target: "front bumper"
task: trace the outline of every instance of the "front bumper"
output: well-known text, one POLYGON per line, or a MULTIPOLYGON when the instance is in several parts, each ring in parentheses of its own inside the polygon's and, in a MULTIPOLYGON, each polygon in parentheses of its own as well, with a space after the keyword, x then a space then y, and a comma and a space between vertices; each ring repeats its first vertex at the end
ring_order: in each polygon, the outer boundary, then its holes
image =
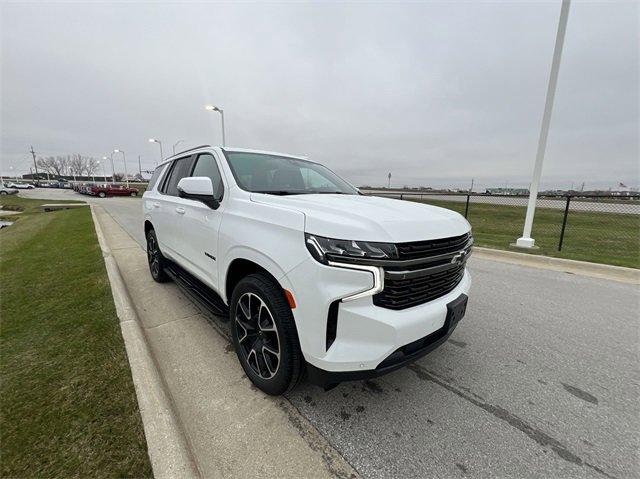
MULTIPOLYGON (((369 370, 343 371, 337 372, 324 370, 310 364, 307 365, 307 377, 310 382, 324 388, 329 389, 342 382, 369 379, 387 374, 411 363, 424 356, 446 342, 462 318, 448 313, 445 322, 440 329, 426 336, 399 348, 378 365, 375 369, 369 370)), ((462 302, 466 304, 467 298, 466 294, 461 294, 453 303, 462 302)))
MULTIPOLYGON (((324 375, 323 371, 329 373, 344 373, 344 377, 383 374, 419 357, 418 352, 396 366, 383 363, 401 347, 429 338, 429 344, 419 350, 423 355, 434 349, 447 339, 431 335, 443 329, 447 315, 447 305, 463 294, 467 296, 471 285, 471 276, 466 270, 461 281, 452 291, 432 301, 402 310, 392 310, 374 305, 371 295, 351 301, 339 302, 337 325, 335 339, 328 349, 326 340, 329 307, 333 302, 373 286, 373 277, 370 272, 325 266, 311 258, 296 267, 281 279, 282 285, 294 294, 298 306, 293 311, 303 354, 308 364, 311 377, 324 375)), ((454 330, 448 327, 443 336, 447 336, 454 330)))

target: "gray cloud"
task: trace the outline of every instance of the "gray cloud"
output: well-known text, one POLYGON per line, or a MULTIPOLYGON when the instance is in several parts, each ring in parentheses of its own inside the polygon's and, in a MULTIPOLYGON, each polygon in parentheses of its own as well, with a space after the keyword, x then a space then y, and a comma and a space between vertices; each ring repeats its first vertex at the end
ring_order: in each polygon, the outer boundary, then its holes
MULTIPOLYGON (((146 142, 148 137, 162 138, 166 154, 177 139, 187 140, 180 147, 220 142, 218 115, 203 111, 203 105, 214 101, 226 109, 227 138, 230 145, 304 154, 335 169, 356 184, 383 184, 390 170, 395 184, 424 185, 466 185, 474 177, 477 184, 527 184, 532 169, 559 11, 559 2, 536 3, 436 3, 342 4, 62 4, 4 3, 0 6, 2 53, 1 88, 2 170, 29 171, 29 144, 45 156, 78 152, 100 157, 116 148, 124 149, 132 162, 140 154, 144 168, 151 168, 159 157, 157 146, 146 142)), ((574 3, 571 10, 543 179, 547 186, 585 182, 589 185, 638 184, 638 5, 634 3, 574 3)))

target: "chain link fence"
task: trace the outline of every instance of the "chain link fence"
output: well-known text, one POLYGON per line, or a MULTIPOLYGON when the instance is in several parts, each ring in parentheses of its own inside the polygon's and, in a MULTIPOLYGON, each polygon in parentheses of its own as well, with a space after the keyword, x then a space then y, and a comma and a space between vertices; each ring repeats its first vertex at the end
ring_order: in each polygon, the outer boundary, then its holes
MULTIPOLYGON (((636 194, 628 196, 612 195, 585 196, 575 195, 552 196, 542 195, 538 197, 532 234, 538 248, 536 252, 546 255, 629 267, 640 268, 640 195, 636 194)), ((365 194, 388 197, 431 204, 456 211, 466 217, 472 226, 477 245, 501 249, 511 249, 513 244, 522 234, 528 196, 455 193, 449 194, 410 192, 391 192, 375 190, 362 190, 365 194)))

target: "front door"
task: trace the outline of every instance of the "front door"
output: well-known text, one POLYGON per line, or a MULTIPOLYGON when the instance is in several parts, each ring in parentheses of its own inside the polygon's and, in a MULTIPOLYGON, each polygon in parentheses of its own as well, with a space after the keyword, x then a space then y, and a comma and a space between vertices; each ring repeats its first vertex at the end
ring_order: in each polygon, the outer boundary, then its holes
POLYGON ((188 241, 184 241, 184 247, 183 252, 190 265, 190 270, 203 281, 217 291, 219 283, 218 278, 218 236, 225 204, 223 200, 224 194, 224 185, 216 159, 212 153, 202 153, 197 155, 191 175, 193 177, 206 177, 211 179, 215 198, 220 201, 220 206, 214 210, 202 202, 180 198, 182 206, 185 210, 182 220, 184 225, 188 232, 188 241))

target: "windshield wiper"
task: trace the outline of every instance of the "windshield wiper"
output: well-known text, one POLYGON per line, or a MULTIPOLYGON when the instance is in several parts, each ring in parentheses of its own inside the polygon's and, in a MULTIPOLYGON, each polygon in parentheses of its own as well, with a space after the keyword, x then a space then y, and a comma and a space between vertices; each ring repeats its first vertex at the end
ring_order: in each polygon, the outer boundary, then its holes
POLYGON ((287 190, 256 190, 252 192, 267 194, 280 195, 284 196, 285 195, 292 195, 303 194, 304 192, 291 191, 287 190))

